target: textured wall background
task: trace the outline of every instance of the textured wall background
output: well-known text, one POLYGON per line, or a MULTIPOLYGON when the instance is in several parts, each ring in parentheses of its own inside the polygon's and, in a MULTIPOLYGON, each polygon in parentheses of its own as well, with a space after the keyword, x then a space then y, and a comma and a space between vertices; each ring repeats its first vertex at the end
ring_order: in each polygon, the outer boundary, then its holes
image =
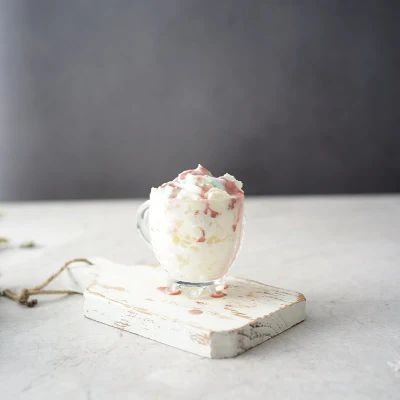
POLYGON ((337 1, 194 0, 82 1, 0 0, 0 200, 56 199, 61 198, 100 198, 146 196, 150 188, 172 178, 180 171, 201 163, 218 175, 228 171, 242 179, 248 194, 352 193, 400 191, 399 80, 399 22, 400 1, 337 1))

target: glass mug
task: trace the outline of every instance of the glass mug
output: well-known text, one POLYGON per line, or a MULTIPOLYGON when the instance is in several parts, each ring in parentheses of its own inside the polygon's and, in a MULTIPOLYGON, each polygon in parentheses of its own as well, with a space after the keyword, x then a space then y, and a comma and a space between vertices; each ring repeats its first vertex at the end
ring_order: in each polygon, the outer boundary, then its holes
POLYGON ((168 282, 166 288, 167 294, 178 294, 182 291, 190 297, 198 297, 207 289, 212 297, 224 297, 224 278, 237 256, 241 247, 243 236, 244 215, 243 208, 244 196, 240 195, 222 199, 171 199, 152 191, 149 200, 141 205, 137 213, 137 228, 140 235, 153 250, 162 268, 168 272, 168 282))

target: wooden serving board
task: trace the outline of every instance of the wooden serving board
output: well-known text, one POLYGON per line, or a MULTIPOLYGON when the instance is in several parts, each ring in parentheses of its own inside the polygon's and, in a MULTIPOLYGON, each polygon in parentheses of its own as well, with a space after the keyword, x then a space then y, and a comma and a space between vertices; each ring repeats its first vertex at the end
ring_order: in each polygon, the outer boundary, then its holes
POLYGON ((205 297, 200 299, 190 299, 183 295, 170 296, 157 289, 166 284, 166 273, 159 267, 145 265, 125 266, 98 259, 93 259, 96 263, 96 279, 84 291, 84 315, 89 318, 135 334, 202 356, 212 358, 233 357, 277 335, 304 320, 306 315, 306 301, 303 294, 270 286, 254 281, 232 277, 227 278, 226 297, 218 298, 205 297))

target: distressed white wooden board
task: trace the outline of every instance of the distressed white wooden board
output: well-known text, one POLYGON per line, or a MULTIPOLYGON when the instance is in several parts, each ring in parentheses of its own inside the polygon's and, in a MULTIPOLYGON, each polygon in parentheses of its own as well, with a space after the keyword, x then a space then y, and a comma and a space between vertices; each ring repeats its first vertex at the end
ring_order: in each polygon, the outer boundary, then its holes
POLYGON ((197 300, 190 299, 182 295, 169 296, 159 291, 157 287, 165 285, 166 277, 164 271, 158 267, 142 265, 132 266, 123 266, 99 259, 92 259, 96 262, 97 278, 84 292, 84 315, 89 318, 132 333, 206 357, 215 358, 233 357, 277 335, 305 319, 306 313, 306 302, 304 296, 299 293, 265 285, 255 281, 231 277, 227 278, 227 297, 215 298, 208 297, 197 300), (193 315, 188 312, 194 309, 200 310, 204 313, 193 315))

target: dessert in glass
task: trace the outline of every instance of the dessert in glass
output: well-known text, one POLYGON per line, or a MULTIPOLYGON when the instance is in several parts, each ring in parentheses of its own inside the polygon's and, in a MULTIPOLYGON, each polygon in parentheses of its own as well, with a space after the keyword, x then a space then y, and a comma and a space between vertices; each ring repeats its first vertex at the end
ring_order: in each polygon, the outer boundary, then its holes
POLYGON ((184 171, 173 180, 151 190, 150 199, 139 207, 137 218, 137 226, 140 234, 152 248, 160 264, 168 273, 168 280, 165 292, 172 295, 183 292, 190 296, 196 297, 208 290, 212 297, 224 297, 224 277, 235 260, 240 249, 243 236, 244 208, 244 193, 242 189, 242 183, 229 174, 216 178, 205 168, 200 165, 196 169, 184 171))

